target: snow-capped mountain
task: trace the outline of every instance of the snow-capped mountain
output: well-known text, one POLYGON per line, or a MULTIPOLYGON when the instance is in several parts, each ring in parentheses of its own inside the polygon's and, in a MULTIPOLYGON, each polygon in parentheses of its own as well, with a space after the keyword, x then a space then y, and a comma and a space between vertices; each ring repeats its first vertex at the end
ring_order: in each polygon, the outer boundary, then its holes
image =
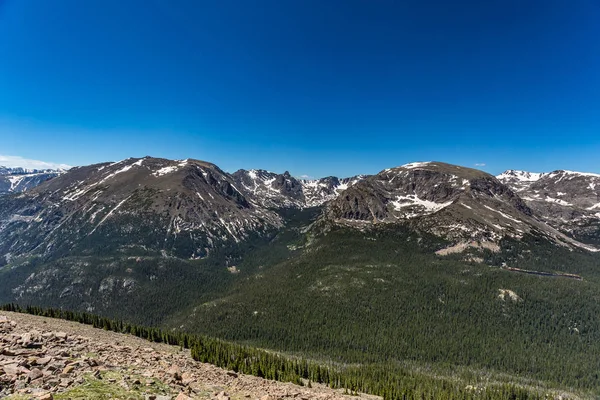
POLYGON ((497 179, 504 183, 508 185, 514 190, 518 191, 522 189, 527 187, 541 178, 545 174, 541 173, 530 172, 515 170, 508 170, 497 176, 497 179))
MULTIPOLYGON (((367 227, 376 224, 406 224, 421 230, 438 235, 459 244, 467 241, 485 242, 498 244, 501 239, 507 237, 520 238, 529 233, 541 234, 560 244, 595 250, 592 246, 583 244, 545 224, 518 194, 493 176, 478 170, 436 162, 419 162, 385 170, 376 175, 365 178, 346 190, 339 196, 327 204, 325 215, 330 222, 358 227, 367 227)), ((531 175, 517 175, 525 179, 533 179, 531 175)))
POLYGON ((75 168, 0 204, 0 258, 9 259, 18 254, 50 254, 99 245, 116 250, 120 248, 148 248, 186 258, 202 258, 225 243, 236 244, 281 228, 285 222, 279 210, 293 208, 300 209, 321 205, 360 179, 326 178, 314 181, 300 181, 288 173, 278 174, 262 170, 238 171, 233 174, 226 173, 213 164, 196 160, 170 160, 145 157, 75 168))
POLYGON ((231 176, 212 164, 194 160, 168 160, 147 157, 75 168, 39 186, 0 204, 0 257, 37 253, 50 254, 86 247, 91 250, 97 245, 114 250, 127 247, 150 248, 156 251, 164 250, 179 257, 190 258, 203 257, 223 242, 238 243, 257 233, 280 227, 283 221, 278 214, 254 204, 239 190, 231 176))
POLYGON ((511 171, 496 178, 481 171, 437 162, 413 163, 385 170, 376 175, 342 179, 331 177, 314 180, 299 180, 287 173, 279 174, 262 170, 240 170, 230 175, 211 163, 195 160, 170 160, 147 157, 74 168, 22 193, 5 197, 0 204, 0 261, 7 262, 14 257, 32 255, 51 257, 62 254, 143 249, 183 258, 202 258, 225 246, 236 246, 258 237, 267 237, 285 227, 287 222, 282 210, 321 207, 319 222, 365 229, 383 224, 401 224, 439 236, 456 245, 479 242, 498 244, 506 236, 518 239, 527 234, 540 234, 561 245, 595 250, 593 236, 598 234, 600 176, 562 171, 546 174, 530 174, 511 171))
POLYGON ((547 173, 532 173, 521 171, 506 171, 497 178, 515 190, 540 218, 555 228, 568 233, 585 242, 600 244, 600 175, 598 174, 560 170, 547 173))
POLYGON ((46 169, 42 170, 21 168, 20 167, 12 168, 0 166, 0 194, 8 193, 21 192, 32 188, 65 172, 64 170, 58 170, 46 169))
POLYGON ((240 188, 243 191, 255 202, 263 207, 270 208, 295 208, 302 207, 305 203, 303 191, 301 183, 287 172, 279 174, 263 170, 239 170, 232 174, 232 177, 240 188))
POLYGON ((307 208, 320 206, 336 197, 344 190, 360 181, 364 176, 340 179, 336 177, 329 177, 313 180, 305 180, 293 178, 287 171, 283 174, 278 174, 263 170, 239 170, 231 175, 245 194, 263 207, 272 208, 307 208))
POLYGON ((336 177, 327 177, 315 180, 301 180, 302 185, 305 198, 305 205, 308 207, 320 206, 336 198, 347 189, 353 186, 368 176, 366 175, 360 175, 352 177, 340 179, 336 177))

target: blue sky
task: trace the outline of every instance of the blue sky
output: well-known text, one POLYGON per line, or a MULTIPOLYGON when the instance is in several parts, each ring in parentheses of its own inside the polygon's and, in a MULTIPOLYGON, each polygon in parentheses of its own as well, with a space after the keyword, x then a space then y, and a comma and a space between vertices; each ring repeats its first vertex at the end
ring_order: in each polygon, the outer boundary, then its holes
POLYGON ((565 169, 600 172, 600 3, 595 0, 386 1, 324 0, 190 1, 174 0, 0 0, 0 155, 76 165, 148 155, 170 158, 196 158, 214 162, 224 169, 257 168, 310 176, 367 174, 412 161, 437 160, 482 168, 495 174, 509 168, 543 171, 565 169))

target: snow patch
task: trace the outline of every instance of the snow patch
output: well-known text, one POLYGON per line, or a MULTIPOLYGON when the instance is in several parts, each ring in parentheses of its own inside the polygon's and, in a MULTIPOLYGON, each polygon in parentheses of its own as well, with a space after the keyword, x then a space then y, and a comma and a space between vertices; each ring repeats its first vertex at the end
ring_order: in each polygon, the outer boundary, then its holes
MULTIPOLYGON (((143 161, 143 159, 141 159, 131 164, 127 165, 113 173, 108 175, 96 184, 99 185, 108 180, 116 176, 117 175, 128 171, 135 166, 141 166, 143 161)), ((115 165, 121 163, 122 161, 117 163, 112 164, 110 165, 115 165)))
POLYGON ((490 210, 499 214, 505 218, 513 221, 519 223, 523 222, 519 220, 514 218, 507 214, 499 210, 497 210, 493 208, 486 205, 484 205, 484 207, 490 210))
POLYGON ((111 209, 92 231, 91 231, 89 235, 93 234, 101 224, 105 222, 109 217, 129 199, 129 198, 133 196, 131 195, 126 198, 120 202, 112 209, 111 209))
POLYGON ((546 174, 542 173, 539 173, 523 171, 515 170, 508 170, 495 177, 500 180, 508 179, 510 180, 515 179, 521 182, 533 182, 537 181, 542 178, 546 174))
POLYGON ((557 199, 547 196, 545 199, 546 202, 549 202, 558 204, 564 206, 573 206, 572 204, 565 201, 561 199, 557 199))
POLYGON ((176 171, 180 168, 177 166, 168 166, 160 169, 153 173, 154 176, 159 177, 176 171))
POLYGON ((415 195, 408 195, 406 196, 397 196, 395 201, 390 201, 396 211, 404 211, 403 209, 410 207, 414 207, 422 209, 417 212, 410 213, 405 216, 408 218, 426 214, 431 214, 437 212, 453 203, 449 201, 445 203, 437 203, 432 201, 420 199, 415 195))
POLYGON ((412 162, 414 163, 410 163, 402 165, 401 168, 412 169, 424 167, 432 163, 430 162, 412 162))

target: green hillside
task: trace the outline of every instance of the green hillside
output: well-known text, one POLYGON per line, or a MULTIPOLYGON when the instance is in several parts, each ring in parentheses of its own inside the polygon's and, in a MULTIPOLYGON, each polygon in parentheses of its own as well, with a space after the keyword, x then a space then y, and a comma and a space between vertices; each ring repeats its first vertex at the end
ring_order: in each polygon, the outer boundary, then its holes
MULTIPOLYGON (((512 262, 510 251, 517 252, 516 243, 505 243, 507 250, 503 257, 514 267, 582 274, 583 280, 526 275, 483 264, 469 263, 433 255, 430 249, 438 244, 435 238, 419 236, 408 231, 383 229, 372 232, 336 230, 318 239, 305 249, 296 250, 296 257, 242 276, 225 295, 213 300, 195 304, 193 308, 171 320, 172 325, 228 339, 293 353, 310 355, 341 363, 411 362, 451 367, 460 366, 542 380, 564 387, 599 389, 598 369, 600 361, 600 293, 597 257, 539 243, 536 253, 543 256, 543 261, 533 253, 522 252, 512 262), (514 300, 507 295, 500 297, 506 289, 518 295, 514 300)), ((487 261, 495 262, 501 259, 500 254, 486 253, 487 261)))

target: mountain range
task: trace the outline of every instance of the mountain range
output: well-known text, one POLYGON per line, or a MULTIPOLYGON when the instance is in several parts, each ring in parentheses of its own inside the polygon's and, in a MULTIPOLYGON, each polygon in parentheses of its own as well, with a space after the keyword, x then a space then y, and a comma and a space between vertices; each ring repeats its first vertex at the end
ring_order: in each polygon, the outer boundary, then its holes
POLYGON ((16 167, 18 168, 12 168, 0 166, 0 194, 16 192, 21 192, 34 187, 65 172, 64 170, 42 169, 31 169, 16 167))
POLYGON ((240 170, 230 175, 211 163, 194 160, 177 161, 147 157, 74 168, 68 172, 8 170, 2 175, 12 183, 11 192, 37 186, 26 193, 5 198, 0 209, 1 258, 8 262, 12 257, 39 254, 46 256, 72 250, 109 237, 115 251, 124 246, 157 249, 181 258, 202 258, 222 243, 239 243, 255 235, 262 236, 282 228, 285 223, 282 211, 322 207, 317 226, 346 225, 362 230, 377 224, 401 224, 442 237, 451 242, 446 252, 464 251, 468 247, 495 247, 503 237, 519 238, 528 233, 539 234, 561 245, 597 251, 600 244, 600 175, 561 171, 544 174, 508 171, 496 177, 478 170, 436 162, 413 163, 385 170, 376 175, 345 178, 328 177, 316 180, 298 180, 288 173, 278 174, 262 170, 240 170))
POLYGON ((511 170, 496 176, 475 169, 438 162, 417 162, 387 169, 373 175, 306 180, 262 170, 240 170, 229 174, 214 164, 197 160, 173 160, 145 157, 72 168, 23 191, 0 196, 0 301, 75 309, 146 324, 192 331, 280 350, 350 362, 408 360, 418 363, 450 362, 457 365, 495 370, 588 389, 600 387, 589 351, 600 351, 600 308, 600 175, 563 171, 538 174, 511 170), (551 367, 535 368, 530 365, 535 354, 544 356, 544 364, 563 365, 561 369, 551 367), (490 342, 505 349, 506 358, 489 351, 490 342))

